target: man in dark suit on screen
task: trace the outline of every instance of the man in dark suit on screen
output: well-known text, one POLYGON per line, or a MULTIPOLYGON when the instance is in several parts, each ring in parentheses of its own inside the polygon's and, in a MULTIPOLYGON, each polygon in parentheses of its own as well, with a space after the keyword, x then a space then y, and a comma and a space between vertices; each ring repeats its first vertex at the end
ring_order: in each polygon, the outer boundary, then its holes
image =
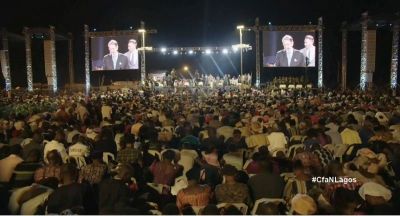
POLYGON ((294 42, 293 43, 293 39, 290 35, 286 35, 282 38, 282 42, 284 49, 277 52, 275 66, 278 67, 305 67, 306 65, 305 58, 303 54, 300 51, 293 48, 294 42))
POLYGON ((117 41, 113 40, 110 40, 108 44, 109 52, 109 54, 105 55, 103 59, 103 69, 106 70, 122 70, 129 69, 129 65, 128 58, 123 54, 118 52, 118 45, 117 41))

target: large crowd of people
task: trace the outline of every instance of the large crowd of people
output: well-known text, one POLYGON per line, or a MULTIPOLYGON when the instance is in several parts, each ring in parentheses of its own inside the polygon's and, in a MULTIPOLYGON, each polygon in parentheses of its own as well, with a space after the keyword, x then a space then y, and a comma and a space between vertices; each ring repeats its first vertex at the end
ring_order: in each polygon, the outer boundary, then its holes
POLYGON ((400 102, 398 98, 375 92, 342 92, 299 89, 284 92, 259 89, 213 89, 206 92, 195 88, 181 88, 160 90, 117 90, 102 92, 92 92, 88 97, 81 93, 68 93, 56 95, 23 94, 1 99, 1 106, 8 106, 8 112, 1 111, 0 130, 0 186, 1 200, 0 211, 4 214, 186 214, 220 215, 218 214, 400 214, 400 102), (25 107, 27 111, 15 111, 16 107, 25 107))

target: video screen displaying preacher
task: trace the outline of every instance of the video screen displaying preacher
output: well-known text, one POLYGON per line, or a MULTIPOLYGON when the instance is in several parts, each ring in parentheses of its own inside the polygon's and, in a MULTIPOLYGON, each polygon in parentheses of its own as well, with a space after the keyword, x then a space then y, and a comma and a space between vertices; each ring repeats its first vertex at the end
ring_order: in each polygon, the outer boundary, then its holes
POLYGON ((137 38, 136 36, 117 36, 113 37, 97 37, 91 38, 91 45, 92 67, 92 71, 105 70, 135 70, 139 69, 139 56, 137 38))
POLYGON ((264 67, 315 67, 316 61, 316 49, 315 45, 316 43, 315 36, 315 32, 297 32, 293 31, 289 32, 273 31, 264 31, 263 34, 263 63, 264 67))

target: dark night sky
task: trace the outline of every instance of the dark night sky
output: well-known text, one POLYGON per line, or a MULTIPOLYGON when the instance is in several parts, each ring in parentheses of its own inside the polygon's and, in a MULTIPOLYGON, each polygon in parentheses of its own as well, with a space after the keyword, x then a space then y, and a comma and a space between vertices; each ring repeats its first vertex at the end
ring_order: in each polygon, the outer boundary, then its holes
MULTIPOLYGON (((261 22, 265 25, 269 20, 274 25, 287 25, 306 24, 310 21, 315 25, 318 17, 323 16, 324 18, 326 32, 329 43, 324 47, 324 52, 330 52, 325 58, 329 73, 328 77, 335 77, 337 62, 340 57, 340 43, 339 26, 342 21, 354 21, 359 19, 362 12, 367 10, 372 14, 392 14, 400 9, 400 0, 336 0, 332 1, 322 0, 305 0, 301 1, 283 0, 248 0, 244 1, 232 0, 200 0, 196 1, 182 0, 149 0, 143 1, 107 0, 98 0, 94 1, 84 0, 23 1, 19 0, 14 0, 2 7, 0 15, 0 27, 6 27, 10 32, 21 33, 23 26, 35 27, 52 25, 56 26, 56 31, 61 33, 72 32, 75 38, 74 46, 75 50, 74 56, 77 81, 83 81, 83 75, 78 71, 83 71, 83 45, 82 36, 83 24, 88 24, 92 29, 103 30, 117 30, 128 29, 130 25, 137 29, 141 20, 145 21, 148 28, 158 29, 158 34, 150 36, 151 46, 188 46, 229 45, 237 42, 238 38, 236 28, 237 24, 253 25, 255 17, 259 17, 261 22)), ((24 73, 24 65, 20 67, 15 65, 25 63, 23 45, 21 50, 21 45, 16 45, 19 54, 9 54, 15 56, 21 56, 22 60, 11 62, 12 73, 24 73)), ((25 81, 12 81, 22 85, 25 81)), ((251 41, 253 36, 249 34, 247 40, 251 41)), ((59 70, 64 71, 60 65, 59 70)))

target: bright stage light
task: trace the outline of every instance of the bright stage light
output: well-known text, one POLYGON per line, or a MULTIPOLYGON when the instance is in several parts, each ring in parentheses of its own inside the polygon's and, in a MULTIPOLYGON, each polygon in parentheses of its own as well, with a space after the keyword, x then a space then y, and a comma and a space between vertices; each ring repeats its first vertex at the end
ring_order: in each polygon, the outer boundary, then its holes
POLYGON ((239 49, 239 44, 235 44, 237 45, 232 45, 232 49, 235 54, 239 49))
POLYGON ((272 23, 270 22, 268 22, 268 25, 272 25, 272 23))
POLYGON ((131 25, 130 27, 131 31, 133 28, 131 25))
POLYGON ((175 49, 173 52, 173 55, 177 55, 178 53, 177 49, 176 51, 175 49))
POLYGON ((228 54, 228 49, 224 48, 222 51, 223 54, 228 54))
POLYGON ((189 70, 188 66, 184 66, 183 69, 184 71, 188 71, 189 70))
POLYGON ((192 55, 194 53, 193 50, 189 50, 188 53, 190 55, 192 55))
POLYGON ((208 55, 212 53, 213 52, 209 49, 207 49, 206 51, 205 49, 205 54, 209 54, 208 55))
POLYGON ((237 29, 244 29, 244 25, 239 25, 238 24, 237 29))
POLYGON ((161 52, 165 53, 167 50, 166 48, 161 48, 161 52))
POLYGON ((138 32, 141 33, 145 33, 147 31, 144 29, 139 29, 138 32))

